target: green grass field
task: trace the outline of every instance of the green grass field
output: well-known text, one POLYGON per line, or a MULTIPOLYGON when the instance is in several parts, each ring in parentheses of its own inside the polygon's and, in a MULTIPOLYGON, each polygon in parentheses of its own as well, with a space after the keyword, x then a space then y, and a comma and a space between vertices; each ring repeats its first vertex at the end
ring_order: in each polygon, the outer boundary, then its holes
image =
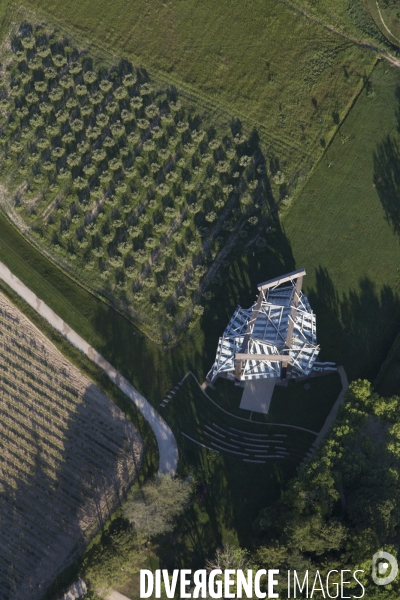
POLYGON ((395 41, 400 38, 400 12, 398 4, 395 0, 382 0, 378 3, 382 18, 385 24, 390 31, 395 37, 395 41))
MULTIPOLYGON (((233 249, 220 280, 211 287, 203 316, 180 343, 168 350, 154 344, 127 319, 76 283, 30 245, 5 218, 0 214, 0 260, 139 389, 157 409, 164 396, 190 368, 202 382, 214 359, 217 342, 237 304, 251 306, 259 282, 299 267, 306 267, 305 290, 317 315, 318 340, 322 348, 321 359, 334 360, 345 366, 349 379, 361 376, 374 378, 400 326, 399 226, 400 222, 397 200, 400 187, 398 118, 400 74, 381 63, 368 78, 377 55, 356 47, 271 0, 248 5, 239 2, 214 4, 177 1, 147 3, 135 0, 128 5, 119 0, 114 3, 66 0, 61 6, 47 0, 30 0, 29 5, 56 19, 73 34, 93 40, 92 53, 103 52, 102 46, 116 54, 127 56, 161 81, 176 83, 191 100, 208 109, 220 121, 241 118, 248 133, 255 123, 269 158, 271 174, 281 169, 287 179, 283 186, 272 184, 270 199, 272 214, 278 215, 276 202, 305 180, 318 158, 326 151, 300 195, 286 205, 282 225, 276 215, 271 221, 265 248, 255 250, 240 243, 233 249), (330 139, 365 81, 365 86, 331 145, 330 139)), ((277 497, 315 437, 300 431, 291 439, 297 456, 275 465, 240 464, 230 456, 209 452, 180 435, 181 430, 204 441, 204 425, 224 415, 206 399, 195 384, 188 382, 162 414, 178 435, 181 474, 193 474, 202 486, 199 498, 180 524, 176 539, 169 539, 159 552, 160 565, 187 566, 189 559, 200 568, 212 550, 225 541, 238 539, 244 545, 252 536, 251 524, 258 510, 277 497)), ((341 388, 336 375, 312 381, 308 393, 298 383, 275 391, 269 418, 318 430, 341 388)), ((215 399, 236 414, 241 390, 232 387, 219 394, 218 384, 215 399)), ((223 416, 225 425, 234 427, 235 417, 223 416)), ((343 1, 336 0, 331 9, 345 10, 343 1)), ((10 2, 14 17, 24 12, 10 2)), ((255 430, 274 425, 244 424, 255 430)), ((12 10, 1 25, 4 34, 12 10)), ((360 32, 356 22, 351 32, 360 32)), ((0 3, 0 12, 8 6, 0 3)))
POLYGON ((370 80, 314 174, 284 218, 283 223, 297 265, 306 267, 305 287, 317 316, 317 326, 322 349, 321 358, 343 363, 350 378, 360 376, 372 378, 376 375, 400 323, 400 301, 398 292, 400 255, 396 187, 398 179, 398 120, 400 73, 382 63, 375 70, 370 80))
POLYGON ((351 3, 346 0, 321 0, 317 2, 310 0, 292 0, 291 4, 301 10, 306 11, 308 15, 333 28, 345 36, 349 36, 360 43, 366 43, 370 42, 374 45, 382 49, 387 49, 392 47, 388 41, 383 28, 379 27, 375 19, 376 13, 376 7, 375 0, 353 0, 351 3))
POLYGON ((399 43, 400 33, 400 13, 398 3, 394 0, 380 0, 380 2, 369 0, 365 0, 365 4, 371 17, 374 21, 376 26, 392 46, 393 49, 397 49, 399 43))
POLYGON ((363 51, 325 29, 302 18, 282 4, 269 0, 247 4, 239 1, 202 2, 178 0, 171 2, 136 0, 128 4, 122 0, 111 3, 91 0, 80 3, 68 0, 61 7, 48 0, 31 0, 26 4, 35 10, 39 10, 98 45, 129 57, 133 63, 147 68, 153 76, 157 75, 216 107, 222 108, 229 119, 240 118, 248 129, 256 125, 274 160, 279 162, 291 182, 302 182, 336 129, 337 123, 345 114, 364 78, 370 71, 376 57, 370 52, 363 51))

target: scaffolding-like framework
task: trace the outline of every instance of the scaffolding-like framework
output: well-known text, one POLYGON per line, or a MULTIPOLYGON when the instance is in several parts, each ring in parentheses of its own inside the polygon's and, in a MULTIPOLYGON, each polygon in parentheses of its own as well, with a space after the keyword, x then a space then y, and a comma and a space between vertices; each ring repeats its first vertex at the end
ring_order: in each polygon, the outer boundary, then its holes
POLYGON ((306 273, 303 269, 265 282, 258 285, 259 294, 257 300, 250 309, 237 308, 223 335, 219 340, 215 362, 207 376, 208 381, 213 382, 219 376, 238 381, 271 377, 279 378, 308 376, 319 353, 319 347, 316 342, 316 320, 307 298, 301 291, 303 278, 306 273))

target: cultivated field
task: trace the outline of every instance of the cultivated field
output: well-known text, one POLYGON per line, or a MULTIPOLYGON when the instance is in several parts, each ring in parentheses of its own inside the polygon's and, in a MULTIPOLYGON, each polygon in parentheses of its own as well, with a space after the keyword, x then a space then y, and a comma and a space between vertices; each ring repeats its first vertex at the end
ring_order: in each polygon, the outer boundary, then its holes
MULTIPOLYGON (((24 24, 11 39, 1 103, 3 125, 0 140, 4 152, 1 165, 5 187, 1 194, 2 205, 18 226, 77 278, 143 324, 157 340, 168 341, 176 336, 196 314, 202 314, 201 300, 207 284, 219 277, 217 272, 236 240, 256 235, 256 225, 267 212, 268 184, 264 158, 255 140, 247 140, 238 124, 219 132, 172 88, 160 89, 129 63, 123 62, 108 69, 97 67, 87 52, 72 48, 66 39, 42 28, 24 24)), ((257 234, 256 247, 266 246, 265 238, 257 234)), ((275 176, 277 184, 283 186, 285 178, 279 171, 275 176)))
POLYGON ((0 461, 1 482, 0 487, 0 599, 37 600, 60 571, 68 565, 85 546, 90 536, 107 520, 134 480, 140 466, 143 449, 141 439, 133 426, 106 396, 63 357, 46 339, 5 297, 0 295, 0 442, 1 446, 0 461))
MULTIPOLYGON (((355 94, 376 58, 373 52, 365 52, 295 12, 286 1, 256 0, 247 3, 240 0, 205 0, 200 3, 195 0, 178 1, 115 0, 111 5, 105 0, 98 0, 96 4, 66 0, 61 6, 49 0, 28 0, 28 7, 54 17, 61 24, 75 29, 101 47, 105 46, 147 68, 154 76, 158 74, 178 87, 188 90, 198 100, 203 99, 214 107, 222 107, 230 118, 240 118, 249 129, 254 125, 268 148, 286 172, 291 184, 295 179, 301 183, 335 131, 339 120, 344 117, 355 94)), ((348 0, 334 0, 346 8, 348 0)), ((318 8, 322 3, 333 4, 329 0, 317 3, 318 8)), ((217 121, 219 116, 216 110, 212 117, 217 121)))

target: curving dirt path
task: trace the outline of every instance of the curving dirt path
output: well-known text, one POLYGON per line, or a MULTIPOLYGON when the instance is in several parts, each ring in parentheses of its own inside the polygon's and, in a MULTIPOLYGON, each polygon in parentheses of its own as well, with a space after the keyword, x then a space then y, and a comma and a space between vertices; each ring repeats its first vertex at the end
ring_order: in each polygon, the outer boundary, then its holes
POLYGON ((385 49, 380 48, 371 42, 365 42, 344 33, 332 26, 311 15, 299 7, 293 4, 288 0, 278 0, 280 3, 303 16, 312 22, 320 26, 334 34, 358 46, 378 53, 380 57, 388 61, 394 67, 400 68, 400 60, 391 54, 385 49))
POLYGON ((170 428, 158 413, 144 397, 102 356, 73 330, 10 271, 4 264, 0 262, 0 278, 47 321, 54 328, 65 337, 79 350, 104 371, 111 380, 133 402, 150 425, 156 438, 159 451, 159 473, 166 473, 175 474, 178 462, 178 450, 176 440, 170 428))
POLYGON ((400 41, 391 31, 386 24, 383 18, 379 5, 377 0, 376 0, 376 4, 379 16, 383 26, 384 26, 385 29, 389 34, 391 36, 398 42, 400 43, 400 41))

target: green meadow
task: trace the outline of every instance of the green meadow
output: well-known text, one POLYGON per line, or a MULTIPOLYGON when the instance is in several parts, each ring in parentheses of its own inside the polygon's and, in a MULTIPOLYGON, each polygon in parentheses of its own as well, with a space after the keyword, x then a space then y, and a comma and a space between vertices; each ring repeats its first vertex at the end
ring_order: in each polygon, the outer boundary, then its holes
MULTIPOLYGON (((256 138, 265 157, 266 211, 248 239, 238 238, 203 300, 204 311, 174 346, 156 345, 137 327, 138 323, 89 291, 40 252, 9 221, 6 214, 0 213, 0 260, 139 389, 160 412, 177 435, 181 458, 179 475, 192 475, 202 490, 193 506, 180 522, 175 539, 169 539, 157 550, 160 566, 187 565, 187 556, 200 568, 217 546, 227 541, 252 544, 252 525, 259 509, 278 498, 288 479, 296 474, 297 468, 314 439, 313 434, 292 430, 290 442, 294 455, 278 464, 244 466, 231 456, 212 453, 181 435, 182 431, 204 443, 205 427, 210 421, 232 427, 237 421, 252 434, 266 427, 278 432, 277 423, 319 430, 340 390, 338 375, 314 379, 308 392, 300 382, 275 390, 267 425, 263 416, 253 417, 239 408, 241 390, 226 382, 219 382, 208 400, 190 377, 165 409, 159 408, 162 400, 190 369, 202 383, 214 359, 218 340, 237 304, 251 306, 259 282, 303 266, 308 271, 303 286, 316 313, 320 358, 343 364, 350 380, 360 377, 375 379, 400 328, 400 134, 400 73, 382 61, 375 64, 378 55, 308 20, 284 2, 199 2, 178 0, 117 2, 28 0, 29 11, 11 2, 0 3, 2 37, 14 21, 27 17, 56 26, 79 45, 90 40, 89 53, 100 60, 105 53, 111 61, 124 57, 164 89, 176 86, 182 98, 220 128, 240 122, 245 134, 256 138), (248 243, 259 235, 266 243, 257 246, 248 243)), ((385 46, 385 41, 375 29, 360 0, 353 3, 349 13, 347 1, 321 2, 313 15, 355 37, 385 46)), ((122 397, 74 352, 71 357, 126 410, 122 397)), ((394 351, 385 390, 398 391, 399 357, 394 351)), ((156 455, 147 429, 133 410, 130 417, 139 424, 148 440, 151 455, 156 455)), ((28 310, 29 316, 50 335, 50 331, 28 310)), ((54 341, 67 353, 64 342, 53 335, 54 341)), ((146 473, 154 470, 154 461, 149 461, 146 473)), ((315 10, 300 0, 296 6, 315 10)))
POLYGON ((54 21, 91 41, 95 52, 97 46, 127 57, 135 64, 141 66, 207 104, 215 111, 215 118, 220 119, 217 109, 223 110, 227 119, 241 119, 247 128, 255 127, 269 149, 270 155, 286 171, 289 184, 303 181, 335 131, 338 123, 344 116, 375 60, 374 53, 364 51, 316 24, 300 17, 286 6, 273 0, 250 2, 224 0, 216 3, 211 0, 200 3, 190 0, 147 2, 143 0, 109 2, 88 0, 80 3, 68 0, 61 7, 50 0, 32 0, 26 4, 39 14, 51 16, 54 21))
POLYGON ((400 255, 398 217, 398 122, 400 73, 380 62, 373 74, 308 183, 283 218, 283 225, 297 265, 306 267, 305 287, 317 316, 319 339, 322 349, 321 357, 343 363, 351 379, 360 376, 371 378, 375 376, 396 334, 399 323, 399 273, 400 255))

